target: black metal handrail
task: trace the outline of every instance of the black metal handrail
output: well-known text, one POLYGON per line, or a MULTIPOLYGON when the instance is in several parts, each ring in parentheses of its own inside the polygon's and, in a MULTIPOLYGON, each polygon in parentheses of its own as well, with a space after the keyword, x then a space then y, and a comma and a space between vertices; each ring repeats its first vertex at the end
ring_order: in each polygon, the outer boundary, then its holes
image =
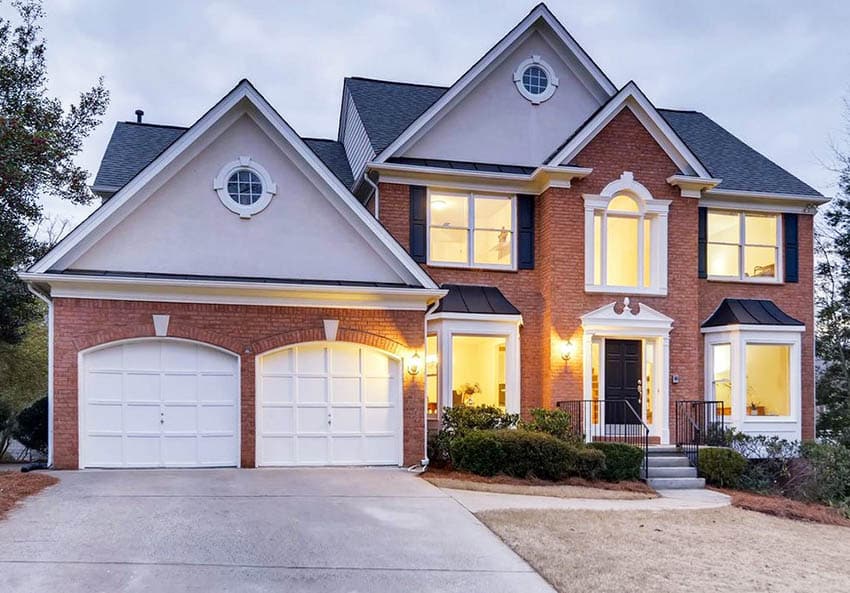
POLYGON ((564 400, 556 402, 556 407, 570 413, 573 425, 572 431, 587 442, 617 442, 631 444, 642 448, 644 455, 644 468, 648 467, 650 429, 639 414, 628 400, 564 400))
POLYGON ((715 446, 724 444, 725 426, 725 413, 724 402, 717 400, 682 400, 675 402, 675 438, 676 446, 681 449, 688 458, 691 464, 699 471, 699 450, 701 446, 715 446))

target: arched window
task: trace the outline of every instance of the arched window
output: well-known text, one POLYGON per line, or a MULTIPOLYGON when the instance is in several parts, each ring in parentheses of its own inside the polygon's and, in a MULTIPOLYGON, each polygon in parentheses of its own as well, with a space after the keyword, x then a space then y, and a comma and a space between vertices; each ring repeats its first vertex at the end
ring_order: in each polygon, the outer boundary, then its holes
POLYGON ((585 196, 587 242, 586 249, 586 261, 589 265, 587 271, 586 290, 593 292, 626 292, 652 294, 666 293, 666 215, 669 201, 654 199, 642 185, 634 181, 630 173, 624 173, 623 177, 607 186, 600 196, 585 196))

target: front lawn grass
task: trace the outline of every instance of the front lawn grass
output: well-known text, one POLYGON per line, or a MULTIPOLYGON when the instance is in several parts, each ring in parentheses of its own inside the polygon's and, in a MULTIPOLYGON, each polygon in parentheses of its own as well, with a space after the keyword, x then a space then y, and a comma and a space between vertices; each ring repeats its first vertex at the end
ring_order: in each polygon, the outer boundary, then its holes
POLYGON ((483 522, 529 563, 561 593, 619 593, 629 591, 645 593, 692 593, 699 590, 717 593, 846 593, 850 579, 850 531, 844 527, 798 522, 730 507, 693 511, 678 510, 664 512, 527 510, 489 511, 476 514, 483 522))

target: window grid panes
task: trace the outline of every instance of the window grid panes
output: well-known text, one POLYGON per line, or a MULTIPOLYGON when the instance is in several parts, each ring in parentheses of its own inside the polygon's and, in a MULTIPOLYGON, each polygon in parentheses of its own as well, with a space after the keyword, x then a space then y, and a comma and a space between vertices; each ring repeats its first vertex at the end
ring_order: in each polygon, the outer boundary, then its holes
POLYGON ((240 205, 249 206, 255 203, 262 197, 263 189, 262 182, 256 173, 248 169, 241 169, 234 172, 230 177, 228 181, 228 193, 233 201, 240 205))
POLYGON ((543 93, 547 90, 549 83, 548 77, 544 69, 536 65, 532 65, 525 69, 522 78, 522 82, 525 89, 532 95, 539 95, 543 93))
POLYGON ((746 280, 774 280, 778 278, 779 247, 779 215, 769 214, 717 211, 709 211, 707 220, 708 228, 707 244, 708 273, 710 277, 746 280))
POLYGON ((515 201, 513 197, 470 194, 450 194, 433 192, 429 196, 429 263, 471 267, 513 268, 514 263, 514 213, 515 201))

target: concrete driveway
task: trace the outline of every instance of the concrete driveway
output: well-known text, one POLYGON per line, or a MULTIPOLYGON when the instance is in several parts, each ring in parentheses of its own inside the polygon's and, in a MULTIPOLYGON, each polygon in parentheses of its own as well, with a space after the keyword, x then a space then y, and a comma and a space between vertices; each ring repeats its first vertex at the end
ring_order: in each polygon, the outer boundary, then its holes
POLYGON ((62 482, 26 502, 0 522, 0 570, 4 592, 164 592, 273 591, 418 592, 553 592, 543 579, 457 502, 423 480, 399 469, 344 469, 84 471, 56 473, 62 482))

